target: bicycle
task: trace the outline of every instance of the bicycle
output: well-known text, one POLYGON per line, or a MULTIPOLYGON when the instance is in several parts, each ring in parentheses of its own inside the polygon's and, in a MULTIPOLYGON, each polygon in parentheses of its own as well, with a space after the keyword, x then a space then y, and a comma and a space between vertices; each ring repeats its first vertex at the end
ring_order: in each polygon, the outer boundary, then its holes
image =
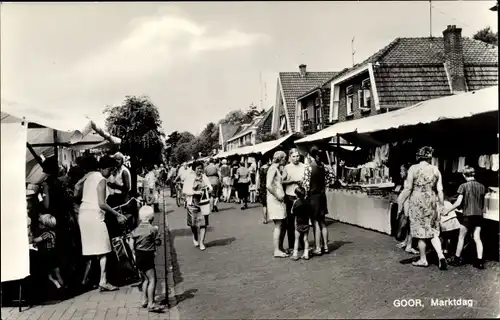
POLYGON ((178 182, 176 185, 176 201, 177 207, 181 207, 184 204, 185 207, 185 200, 182 191, 182 183, 178 182))

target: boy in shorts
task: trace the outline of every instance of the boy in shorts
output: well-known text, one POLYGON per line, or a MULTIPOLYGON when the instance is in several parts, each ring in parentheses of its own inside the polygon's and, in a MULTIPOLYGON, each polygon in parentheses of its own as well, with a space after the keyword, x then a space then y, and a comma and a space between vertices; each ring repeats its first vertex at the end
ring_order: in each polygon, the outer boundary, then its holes
POLYGON ((303 254, 302 259, 309 260, 309 241, 308 237, 310 225, 309 224, 310 218, 310 214, 312 210, 311 204, 305 199, 305 189, 300 186, 295 189, 295 193, 297 197, 293 204, 291 212, 294 217, 295 227, 295 236, 293 254, 291 259, 295 261, 299 260, 298 252, 300 239, 302 238, 304 243, 304 250, 303 254))
MULTIPOLYGON (((476 245, 477 255, 477 260, 473 266, 479 269, 484 269, 483 252, 483 246, 480 235, 483 217, 483 213, 486 190, 485 186, 475 180, 475 169, 466 165, 462 173, 466 181, 458 187, 458 193, 459 195, 452 207, 445 211, 446 214, 456 209, 462 205, 464 219, 463 224, 467 230, 467 232, 472 232, 474 241, 476 245)), ((460 239, 458 240, 456 255, 450 265, 455 265, 457 266, 463 264, 461 257, 461 252, 463 248, 465 235, 458 238, 460 239)))
POLYGON ((161 241, 158 226, 153 226, 152 224, 154 217, 154 209, 150 206, 143 206, 139 211, 139 216, 140 224, 131 232, 131 248, 133 248, 136 264, 137 267, 141 273, 143 279, 142 286, 143 299, 141 305, 144 308, 148 308, 148 312, 154 312, 159 313, 163 312, 163 308, 155 304, 156 278, 155 261, 155 253, 157 246, 161 245, 161 241))

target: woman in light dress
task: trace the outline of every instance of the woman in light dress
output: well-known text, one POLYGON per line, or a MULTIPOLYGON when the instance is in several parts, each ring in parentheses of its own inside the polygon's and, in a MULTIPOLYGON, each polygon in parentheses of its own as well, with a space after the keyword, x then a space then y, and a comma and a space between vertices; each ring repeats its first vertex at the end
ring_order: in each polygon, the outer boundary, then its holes
POLYGON ((398 199, 398 207, 403 208, 405 202, 408 198, 408 211, 410 222, 410 232, 412 237, 418 239, 418 245, 420 253, 420 259, 412 264, 417 267, 427 267, 428 265, 426 254, 426 240, 430 240, 439 258, 439 267, 442 271, 447 269, 446 261, 442 251, 441 242, 439 237, 440 229, 440 221, 439 206, 443 206, 444 198, 441 173, 437 167, 430 164, 434 150, 430 147, 423 147, 418 152, 416 156, 418 163, 410 167, 405 183, 404 190, 398 199))
POLYGON ((286 160, 286 154, 282 151, 277 151, 274 155, 272 164, 269 168, 267 172, 266 186, 267 190, 267 211, 268 219, 274 222, 273 238, 274 246, 274 258, 284 258, 289 256, 281 249, 280 238, 283 220, 286 218, 286 207, 284 201, 283 178, 281 173, 279 167, 284 165, 286 160))
POLYGON ((209 224, 209 218, 210 208, 209 195, 212 193, 213 189, 208 178, 204 173, 203 162, 194 162, 192 166, 194 173, 188 175, 185 181, 184 180, 183 192, 186 196, 187 210, 187 225, 191 228, 193 236, 193 244, 201 250, 203 251, 206 249, 205 242, 206 231, 209 224), (203 212, 203 209, 208 207, 207 212, 203 212))
MULTIPOLYGON (((112 171, 116 166, 116 161, 108 156, 104 156, 99 162, 99 170, 91 171, 75 185, 75 192, 82 190, 81 185, 83 182, 83 187, 82 202, 79 210, 78 221, 81 235, 82 251, 82 256, 89 257, 97 256, 99 260, 101 273, 99 285, 100 291, 114 291, 119 289, 108 283, 106 271, 107 259, 106 255, 112 251, 108 230, 104 220, 106 214, 113 214, 121 224, 126 221, 126 217, 114 210, 106 203, 107 183, 106 179, 110 176, 112 171)), ((86 265, 83 282, 83 286, 87 285, 91 264, 90 258, 86 265)))

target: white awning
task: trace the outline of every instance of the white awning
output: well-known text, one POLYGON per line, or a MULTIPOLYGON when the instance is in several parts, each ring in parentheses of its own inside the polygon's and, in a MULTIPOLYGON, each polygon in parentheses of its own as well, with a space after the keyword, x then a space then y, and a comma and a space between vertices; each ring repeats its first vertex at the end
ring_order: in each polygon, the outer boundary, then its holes
POLYGON ((443 120, 465 118, 484 113, 498 111, 498 86, 493 86, 483 89, 425 101, 394 111, 370 117, 338 123, 316 133, 295 141, 297 143, 313 142, 330 138, 338 134, 343 134, 355 132, 360 133, 368 133, 397 128, 422 124, 427 124, 443 120))
POLYGON ((255 145, 247 146, 235 149, 220 153, 214 157, 218 158, 224 158, 235 155, 262 154, 266 153, 273 150, 278 147, 287 140, 293 136, 293 133, 286 136, 276 140, 260 143, 255 145))

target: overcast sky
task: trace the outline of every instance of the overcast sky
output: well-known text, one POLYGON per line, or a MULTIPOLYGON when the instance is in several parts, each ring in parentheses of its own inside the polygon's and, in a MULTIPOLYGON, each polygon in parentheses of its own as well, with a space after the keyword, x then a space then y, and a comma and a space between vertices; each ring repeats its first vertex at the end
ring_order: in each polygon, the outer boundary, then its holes
MULTIPOLYGON (((277 73, 281 71, 298 71, 298 64, 305 63, 310 71, 337 71, 352 65, 351 52, 351 39, 355 37, 356 62, 360 62, 398 37, 417 37, 429 35, 429 1, 377 2, 288 2, 141 3, 137 2, 81 3, 1 3, 1 99, 21 104, 54 110, 64 113, 98 114, 107 105, 119 104, 126 95, 148 95, 159 108, 165 131, 184 130, 199 133, 208 122, 220 120, 229 110, 244 109, 253 102, 260 106, 261 94, 260 73, 267 88, 266 109, 275 103, 277 73)), ((432 34, 439 37, 447 25, 453 24, 463 28, 463 36, 471 36, 476 31, 489 25, 497 31, 497 15, 489 10, 495 1, 433 1, 432 34)))

